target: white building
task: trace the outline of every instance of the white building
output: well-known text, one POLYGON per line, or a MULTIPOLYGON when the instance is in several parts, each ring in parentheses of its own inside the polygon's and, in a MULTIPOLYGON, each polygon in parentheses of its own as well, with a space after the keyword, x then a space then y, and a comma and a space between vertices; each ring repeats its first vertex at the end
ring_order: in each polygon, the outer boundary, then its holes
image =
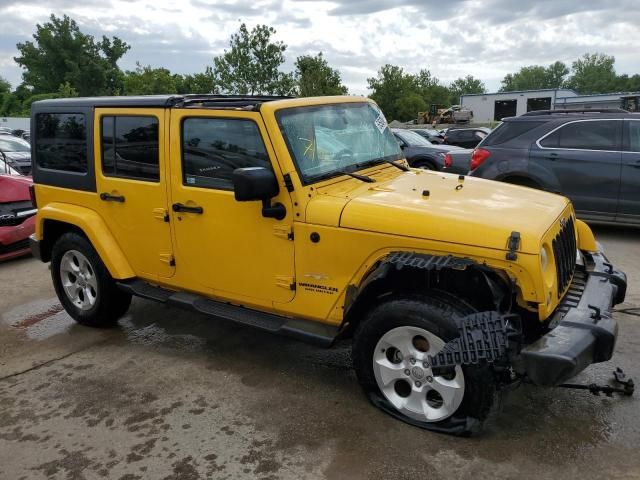
POLYGON ((471 94, 461 95, 460 104, 472 110, 474 114, 473 123, 489 123, 495 121, 500 121, 503 117, 517 116, 529 111, 538 110, 570 109, 609 108, 621 108, 623 98, 630 98, 638 95, 618 93, 590 95, 579 95, 571 89, 543 89, 539 90, 533 90, 479 94, 471 94))
POLYGON ((30 118, 26 117, 25 118, 19 117, 0 117, 0 127, 7 127, 13 130, 17 129, 28 130, 30 129, 30 118))

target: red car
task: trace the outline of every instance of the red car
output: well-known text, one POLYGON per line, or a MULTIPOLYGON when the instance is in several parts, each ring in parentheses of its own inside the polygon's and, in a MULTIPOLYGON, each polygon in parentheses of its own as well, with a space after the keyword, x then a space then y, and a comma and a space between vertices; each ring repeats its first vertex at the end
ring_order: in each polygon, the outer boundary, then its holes
POLYGON ((32 184, 32 178, 8 173, 1 173, 0 178, 0 261, 30 254, 28 239, 30 235, 34 233, 36 210, 32 202, 29 188, 32 184))

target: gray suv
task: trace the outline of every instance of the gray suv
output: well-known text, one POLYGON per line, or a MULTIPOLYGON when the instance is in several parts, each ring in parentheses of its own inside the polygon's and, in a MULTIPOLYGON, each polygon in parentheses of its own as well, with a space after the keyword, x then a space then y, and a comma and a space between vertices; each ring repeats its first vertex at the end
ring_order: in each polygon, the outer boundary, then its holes
POLYGON ((558 193, 570 197, 580 218, 591 221, 640 225, 640 114, 619 110, 579 111, 571 110, 531 112, 517 117, 508 118, 479 144, 472 154, 470 175, 522 185, 558 193))

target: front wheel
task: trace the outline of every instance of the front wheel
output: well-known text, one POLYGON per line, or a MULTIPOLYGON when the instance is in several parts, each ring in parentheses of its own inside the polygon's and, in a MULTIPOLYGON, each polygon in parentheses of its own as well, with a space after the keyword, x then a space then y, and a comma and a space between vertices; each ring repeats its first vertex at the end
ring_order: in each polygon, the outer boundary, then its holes
POLYGON ((374 404, 398 419, 423 428, 457 434, 469 434, 477 430, 490 411, 495 393, 495 379, 489 367, 465 366, 456 366, 453 371, 443 376, 435 376, 430 368, 429 357, 438 353, 447 342, 458 336, 456 321, 475 312, 468 304, 443 292, 431 292, 426 295, 399 297, 387 301, 374 308, 359 326, 354 337, 353 354, 354 364, 359 381, 374 404))
POLYGON ((54 287, 61 303, 69 315, 77 322, 84 325, 96 327, 106 327, 115 325, 118 319, 128 310, 132 296, 119 289, 95 250, 86 238, 76 233, 71 232, 62 235, 53 246, 51 260, 51 271, 54 287))

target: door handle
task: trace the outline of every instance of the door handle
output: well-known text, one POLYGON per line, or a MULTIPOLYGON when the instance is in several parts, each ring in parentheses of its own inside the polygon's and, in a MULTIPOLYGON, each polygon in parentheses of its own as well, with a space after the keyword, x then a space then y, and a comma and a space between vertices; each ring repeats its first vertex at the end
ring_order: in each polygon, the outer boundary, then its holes
POLYGON ((112 195, 108 193, 104 192, 103 192, 101 193, 100 194, 100 199, 104 201, 111 201, 120 203, 124 203, 125 201, 125 197, 121 195, 112 195))
POLYGON ((558 154, 556 153, 549 153, 546 158, 550 160, 554 161, 558 158, 558 154))
POLYGON ((638 161, 633 165, 632 166, 633 168, 640 169, 640 161, 638 161))
POLYGON ((203 214, 204 210, 201 206, 188 206, 181 203, 175 203, 171 206, 174 212, 178 212, 198 214, 203 214))

